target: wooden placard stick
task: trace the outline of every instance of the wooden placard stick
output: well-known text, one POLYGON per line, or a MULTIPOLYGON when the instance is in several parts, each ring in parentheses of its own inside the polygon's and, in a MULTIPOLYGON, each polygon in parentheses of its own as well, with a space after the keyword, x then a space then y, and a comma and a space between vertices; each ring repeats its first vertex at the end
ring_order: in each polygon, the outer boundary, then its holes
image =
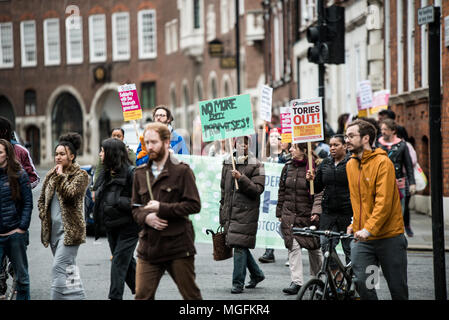
MULTIPOLYGON (((312 151, 311 142, 307 142, 308 152, 308 160, 309 170, 314 170, 313 167, 313 160, 312 151)), ((310 180, 310 195, 314 195, 314 181, 312 180, 310 180)))
POLYGON ((264 161, 266 157, 266 152, 265 148, 266 142, 266 121, 264 121, 262 135, 262 139, 261 154, 261 158, 260 156, 261 161, 264 161))
MULTIPOLYGON (((233 138, 228 138, 229 145, 231 158, 233 169, 234 170, 236 170, 235 161, 234 162, 233 152, 232 139, 233 138)), ((233 180, 235 181, 236 190, 238 190, 239 189, 237 179, 233 180)))

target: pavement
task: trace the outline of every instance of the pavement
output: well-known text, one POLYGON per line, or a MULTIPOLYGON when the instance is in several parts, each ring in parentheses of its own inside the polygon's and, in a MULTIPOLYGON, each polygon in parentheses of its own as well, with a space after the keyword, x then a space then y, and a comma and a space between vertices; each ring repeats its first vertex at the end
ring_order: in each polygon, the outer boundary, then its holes
MULTIPOLYGON (((419 251, 433 251, 432 221, 432 217, 425 214, 422 214, 415 211, 410 211, 410 221, 411 227, 414 233, 414 237, 407 237, 408 243, 408 250, 419 251)), ((449 225, 445 223, 444 229, 445 247, 445 251, 449 253, 449 225)))

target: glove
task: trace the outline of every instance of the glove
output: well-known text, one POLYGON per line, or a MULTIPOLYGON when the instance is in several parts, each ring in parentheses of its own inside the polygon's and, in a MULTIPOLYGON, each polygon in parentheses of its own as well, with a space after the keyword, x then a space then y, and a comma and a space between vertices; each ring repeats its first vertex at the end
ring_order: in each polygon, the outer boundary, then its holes
POLYGON ((409 186, 409 190, 411 195, 414 195, 416 192, 416 186, 417 185, 413 184, 409 186))

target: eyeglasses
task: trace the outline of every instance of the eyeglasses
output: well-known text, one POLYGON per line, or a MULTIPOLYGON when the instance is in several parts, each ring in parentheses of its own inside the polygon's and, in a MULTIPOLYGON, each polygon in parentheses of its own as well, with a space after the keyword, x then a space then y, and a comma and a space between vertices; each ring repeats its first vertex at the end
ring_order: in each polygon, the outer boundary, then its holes
POLYGON ((155 113, 154 118, 163 118, 168 116, 165 114, 156 114, 155 113))
POLYGON ((345 135, 344 138, 346 140, 352 140, 354 137, 359 136, 361 135, 345 135))

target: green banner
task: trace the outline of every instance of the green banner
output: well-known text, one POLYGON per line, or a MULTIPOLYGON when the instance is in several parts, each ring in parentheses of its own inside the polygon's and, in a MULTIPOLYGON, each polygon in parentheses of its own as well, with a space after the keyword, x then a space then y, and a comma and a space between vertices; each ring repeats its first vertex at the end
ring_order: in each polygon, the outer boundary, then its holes
MULTIPOLYGON (((221 193, 220 187, 223 158, 217 157, 182 155, 176 155, 176 157, 190 166, 194 173, 201 200, 202 207, 200 213, 190 216, 194 226, 195 232, 195 242, 204 243, 212 243, 211 235, 206 235, 206 229, 211 229, 215 232, 219 226, 219 213, 221 193)), ((261 196, 258 230, 256 240, 256 247, 265 248, 285 249, 284 242, 280 234, 279 221, 275 215, 277 200, 280 175, 283 165, 271 163, 264 163, 265 171, 265 188, 264 192, 261 196)))
POLYGON ((203 139, 205 142, 219 140, 253 134, 255 133, 253 122, 251 103, 249 94, 234 96, 205 101, 200 101, 199 104, 203 139))

